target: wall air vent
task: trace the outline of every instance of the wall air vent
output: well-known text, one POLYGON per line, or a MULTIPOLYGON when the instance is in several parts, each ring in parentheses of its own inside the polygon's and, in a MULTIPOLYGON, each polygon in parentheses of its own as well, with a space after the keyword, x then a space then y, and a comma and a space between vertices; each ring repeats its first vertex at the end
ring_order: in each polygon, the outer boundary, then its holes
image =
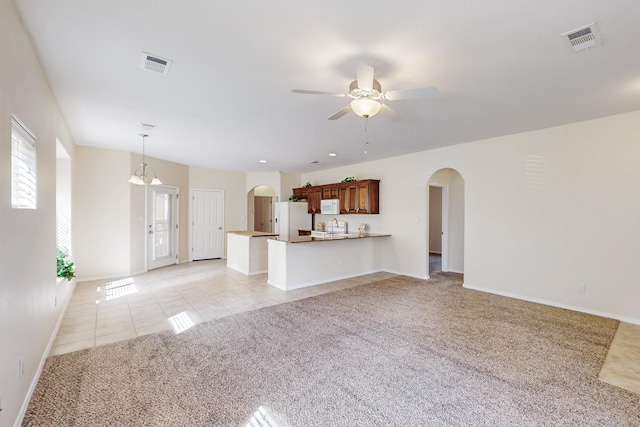
POLYGON ((141 128, 146 131, 150 131, 154 130, 157 126, 157 125, 146 123, 141 123, 141 128))
POLYGON ((140 67, 147 70, 161 74, 167 75, 171 66, 173 61, 154 55, 144 52, 143 51, 140 67))
POLYGON ((600 45, 600 38, 594 23, 589 24, 578 28, 565 33, 561 35, 575 51, 585 50, 600 45))

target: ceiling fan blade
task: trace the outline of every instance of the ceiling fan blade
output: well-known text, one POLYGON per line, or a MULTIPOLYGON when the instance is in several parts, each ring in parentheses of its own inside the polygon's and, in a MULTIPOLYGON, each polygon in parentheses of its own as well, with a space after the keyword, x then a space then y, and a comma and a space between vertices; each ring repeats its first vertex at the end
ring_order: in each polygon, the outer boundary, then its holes
POLYGON ((374 72, 374 68, 368 65, 362 64, 357 65, 356 73, 358 85, 358 88, 363 89, 372 89, 373 87, 374 72))
POLYGON ((349 104, 342 109, 327 119, 332 120, 336 120, 347 114, 351 111, 351 107, 349 104))
POLYGON ((394 121, 398 121, 401 120, 401 117, 396 110, 390 107, 386 104, 382 104, 380 112, 383 115, 389 118, 394 121))
POLYGON ((340 97, 344 97, 347 95, 345 94, 319 91, 303 90, 295 89, 291 91, 294 93, 305 94, 320 95, 333 96, 340 97))
POLYGON ((429 87, 427 88, 422 88, 390 91, 384 93, 384 99, 391 101, 395 100, 416 99, 421 99, 433 97, 437 95, 438 91, 436 87, 429 87))

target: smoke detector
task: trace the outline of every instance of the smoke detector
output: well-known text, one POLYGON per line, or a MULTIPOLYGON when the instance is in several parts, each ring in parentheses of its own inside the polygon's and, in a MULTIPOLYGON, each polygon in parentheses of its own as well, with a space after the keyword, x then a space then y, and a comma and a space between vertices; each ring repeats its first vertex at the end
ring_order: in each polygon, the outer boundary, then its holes
POLYGON ((596 28, 595 23, 591 23, 562 34, 561 35, 576 52, 588 49, 592 47, 598 46, 602 43, 596 28))
POLYGON ((156 55, 150 54, 143 51, 140 67, 147 70, 161 74, 167 75, 171 66, 173 61, 168 59, 162 58, 156 55))

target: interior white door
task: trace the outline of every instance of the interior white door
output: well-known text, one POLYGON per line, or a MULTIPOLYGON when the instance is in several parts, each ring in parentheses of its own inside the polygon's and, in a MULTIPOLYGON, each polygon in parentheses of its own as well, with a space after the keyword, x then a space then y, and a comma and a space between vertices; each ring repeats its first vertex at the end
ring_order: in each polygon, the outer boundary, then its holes
POLYGON ((147 269, 153 269, 177 263, 178 257, 177 251, 178 245, 178 231, 177 227, 178 211, 178 189, 173 187, 147 186, 147 269))
POLYGON ((220 190, 192 190, 192 260, 197 260, 219 258, 223 257, 224 231, 224 193, 220 190))

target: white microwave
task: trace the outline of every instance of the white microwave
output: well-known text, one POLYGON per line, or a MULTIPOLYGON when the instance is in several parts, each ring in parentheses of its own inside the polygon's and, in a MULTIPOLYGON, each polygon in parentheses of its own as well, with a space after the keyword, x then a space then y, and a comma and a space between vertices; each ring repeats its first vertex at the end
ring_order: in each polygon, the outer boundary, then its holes
POLYGON ((326 200, 321 200, 321 214, 339 214, 339 200, 337 199, 324 199, 326 200))

